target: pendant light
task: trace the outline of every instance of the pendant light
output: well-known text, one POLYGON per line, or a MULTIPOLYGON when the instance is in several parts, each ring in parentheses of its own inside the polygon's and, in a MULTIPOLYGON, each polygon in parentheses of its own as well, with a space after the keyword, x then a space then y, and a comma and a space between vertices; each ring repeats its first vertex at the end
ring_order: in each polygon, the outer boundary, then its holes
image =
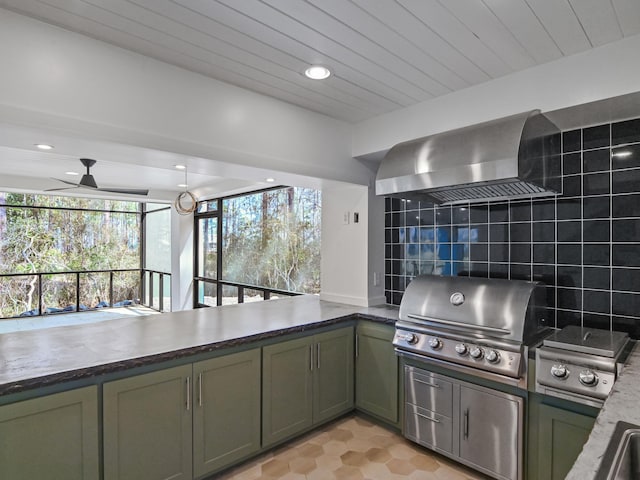
MULTIPOLYGON (((177 197, 174 202, 174 206, 178 214, 186 216, 192 214, 196 210, 197 206, 197 200, 193 193, 192 193, 187 190, 188 186, 187 175, 187 168, 185 165, 182 169, 184 170, 184 191, 180 193, 177 197)), ((176 166, 177 169, 183 166, 176 166)))

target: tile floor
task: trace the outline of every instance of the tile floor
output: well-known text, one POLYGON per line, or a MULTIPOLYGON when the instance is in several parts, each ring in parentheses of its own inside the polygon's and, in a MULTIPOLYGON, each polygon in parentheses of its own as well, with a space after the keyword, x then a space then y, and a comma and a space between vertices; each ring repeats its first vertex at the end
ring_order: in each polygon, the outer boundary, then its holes
POLYGON ((483 480, 488 478, 404 439, 399 435, 358 416, 349 416, 310 433, 301 438, 267 453, 236 468, 218 475, 215 480, 348 480, 483 480))

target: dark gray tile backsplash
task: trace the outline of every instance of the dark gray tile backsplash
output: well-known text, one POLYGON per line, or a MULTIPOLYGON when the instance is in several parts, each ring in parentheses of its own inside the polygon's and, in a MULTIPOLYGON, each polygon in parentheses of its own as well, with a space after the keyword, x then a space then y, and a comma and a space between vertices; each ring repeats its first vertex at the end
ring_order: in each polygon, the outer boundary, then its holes
POLYGON ((627 331, 635 338, 640 338, 640 119, 562 132, 563 194, 555 198, 477 203, 449 206, 439 206, 407 199, 387 198, 385 206, 385 289, 387 304, 399 304, 406 286, 418 274, 444 275, 466 275, 543 281, 548 287, 556 327, 574 324, 598 328, 627 331))

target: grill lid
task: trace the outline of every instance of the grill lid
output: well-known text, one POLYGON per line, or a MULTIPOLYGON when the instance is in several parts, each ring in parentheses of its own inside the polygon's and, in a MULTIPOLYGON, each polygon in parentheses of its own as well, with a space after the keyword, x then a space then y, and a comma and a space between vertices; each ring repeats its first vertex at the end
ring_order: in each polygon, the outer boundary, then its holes
POLYGON ((399 316, 400 320, 427 324, 432 327, 455 332, 492 337, 524 344, 546 327, 545 316, 547 312, 545 306, 544 287, 541 283, 513 280, 423 275, 413 279, 406 289, 400 305, 399 316))

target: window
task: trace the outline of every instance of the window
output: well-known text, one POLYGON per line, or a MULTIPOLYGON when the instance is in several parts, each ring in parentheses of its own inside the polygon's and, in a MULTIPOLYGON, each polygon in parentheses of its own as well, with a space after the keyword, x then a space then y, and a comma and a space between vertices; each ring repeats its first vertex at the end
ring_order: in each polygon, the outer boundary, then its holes
POLYGON ((197 242, 196 249, 196 306, 205 306, 247 302, 273 298, 278 295, 301 293, 319 293, 320 286, 321 192, 317 190, 293 187, 283 187, 199 203, 195 217, 197 242))
POLYGON ((0 317, 30 316, 88 309, 135 301, 139 297, 140 267, 140 203, 0 192, 0 317))

